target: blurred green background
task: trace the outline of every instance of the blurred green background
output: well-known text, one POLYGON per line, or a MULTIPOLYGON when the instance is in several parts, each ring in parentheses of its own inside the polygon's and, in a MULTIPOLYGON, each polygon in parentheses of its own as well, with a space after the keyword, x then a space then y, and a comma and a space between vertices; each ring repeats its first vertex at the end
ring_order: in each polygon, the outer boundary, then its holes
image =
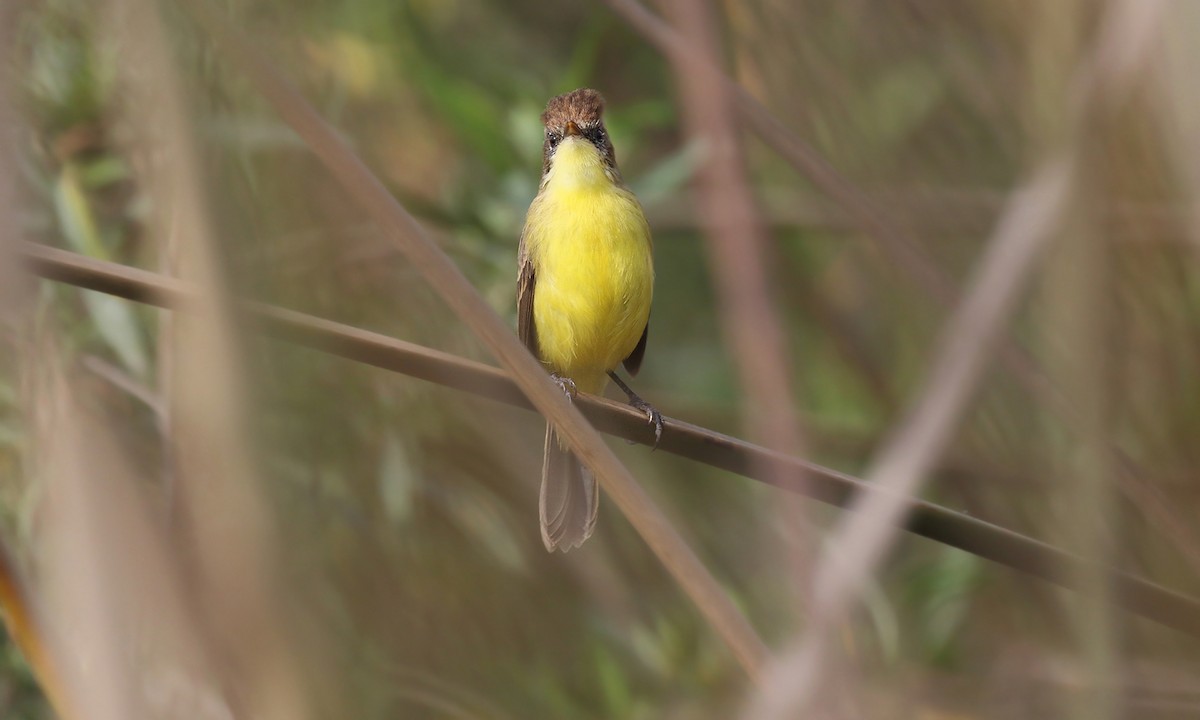
MULTIPOLYGON (((536 500, 543 423, 535 415, 293 346, 247 337, 251 446, 282 537, 286 621, 312 654, 301 662, 333 690, 319 716, 366 718, 733 718, 749 690, 741 669, 622 517, 606 500, 596 535, 580 552, 548 556, 537 537, 536 500)), ((684 137, 672 67, 603 3, 478 0, 357 0, 299 3, 263 0, 220 4, 437 239, 499 313, 513 319, 517 237, 541 172, 540 112, 549 96, 584 85, 602 90, 623 175, 642 200, 654 231, 657 278, 650 347, 635 387, 668 415, 744 437, 742 393, 720 330, 702 231, 688 190, 708 147, 684 137)), ((1070 74, 1094 34, 1096 3, 1072 3, 1059 19, 1035 1, 714 2, 730 74, 861 188, 955 285, 963 287, 1009 191, 1061 136, 1070 74)), ((161 4, 202 168, 223 274, 238 294, 482 360, 487 353, 192 21, 172 3, 161 4)), ((750 181, 770 232, 774 298, 785 320, 796 398, 813 460, 858 474, 917 388, 948 310, 771 149, 746 134, 750 181)), ((1080 691, 1071 594, 928 541, 904 535, 843 643, 863 683, 864 717, 1059 717, 1080 691)), ((1101 235, 1109 249, 1108 427, 1144 484, 1192 528, 1200 460, 1200 288, 1184 205, 1193 199, 1172 158, 1181 150, 1158 124, 1166 112, 1149 87, 1104 127, 1094 145, 1107 170, 1101 235)), ((135 266, 160 269, 166 244, 146 221, 161 200, 140 178, 155 158, 130 85, 154 69, 113 40, 114 7, 82 0, 25 1, 7 60, 21 104, 20 225, 28 239, 135 266)), ((826 526, 837 512, 814 504, 780 505, 776 491, 702 465, 620 442, 612 444, 771 644, 780 649, 804 624, 785 550, 791 522, 826 526)), ((1064 479, 1086 448, 1046 400, 995 367, 926 492, 929 499, 1051 542, 1075 506, 1064 479)), ((153 397, 160 391, 158 312, 124 301, 45 282, 37 311, 58 321, 66 354, 152 488, 162 483, 165 458, 153 397)), ((1133 718, 1200 711, 1196 644, 1144 621, 1119 616, 1121 705, 1133 718)), ((39 481, 28 469, 14 353, 0 379, 0 503, 7 533, 37 565, 39 481)), ((1137 499, 1122 494, 1112 520, 1120 535, 1109 559, 1125 569, 1196 595, 1200 586, 1183 547, 1137 499)), ((1056 343, 1053 272, 1034 282, 1012 334, 1052 368, 1090 360, 1056 343)), ((0 716, 48 717, 15 650, 6 646, 0 666, 0 716)))

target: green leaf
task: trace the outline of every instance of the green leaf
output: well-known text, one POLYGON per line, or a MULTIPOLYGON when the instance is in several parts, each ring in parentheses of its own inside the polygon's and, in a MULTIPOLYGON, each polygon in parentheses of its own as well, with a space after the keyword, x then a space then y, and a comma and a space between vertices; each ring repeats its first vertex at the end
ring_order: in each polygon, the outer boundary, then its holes
MULTIPOLYGON (((146 378, 149 367, 149 359, 143 335, 134 310, 129 302, 109 295, 91 291, 82 291, 81 296, 97 331, 128 372, 138 378, 146 378)), ((82 254, 103 260, 110 260, 110 254, 101 239, 99 229, 86 196, 81 187, 79 172, 75 165, 67 164, 55 186, 55 206, 60 228, 69 245, 82 254)))
POLYGON ((94 291, 83 291, 82 297, 99 333, 120 360, 125 369, 131 374, 139 378, 147 378, 149 363, 140 329, 133 310, 128 301, 94 291))
POLYGON ((504 116, 498 99, 478 82, 455 73, 439 62, 431 43, 433 39, 424 37, 418 29, 419 22, 408 28, 408 37, 396 46, 406 76, 411 80, 438 117, 484 161, 495 171, 500 172, 512 164, 514 158, 504 124, 504 116))
POLYGON ((977 557, 953 548, 944 548, 934 562, 923 569, 911 582, 912 591, 919 599, 920 631, 923 651, 935 662, 945 663, 950 660, 956 637, 967 616, 973 596, 982 576, 981 562, 977 557))
POLYGON ((67 241, 77 252, 106 261, 111 259, 100 238, 100 234, 86 196, 81 186, 79 168, 74 164, 67 164, 60 175, 55 187, 55 205, 60 227, 67 241))
POLYGON ((123 158, 110 155, 106 155, 81 166, 79 173, 80 183, 88 188, 99 189, 126 179, 130 178, 130 168, 123 158))
POLYGON ((595 652, 595 661, 597 678, 607 707, 606 717, 628 717, 632 697, 629 686, 629 679, 623 670, 621 664, 603 645, 597 645, 595 652))
POLYGON ((402 442, 393 435, 389 435, 385 442, 379 469, 379 492, 385 515, 392 523, 402 523, 411 517, 414 497, 417 485, 410 459, 402 442))

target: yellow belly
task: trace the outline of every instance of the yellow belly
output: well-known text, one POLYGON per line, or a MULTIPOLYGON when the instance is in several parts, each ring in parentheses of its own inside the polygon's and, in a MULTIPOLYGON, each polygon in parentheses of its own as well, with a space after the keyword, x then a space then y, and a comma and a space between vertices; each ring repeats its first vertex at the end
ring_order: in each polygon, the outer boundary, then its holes
POLYGON ((581 391, 600 393, 607 382, 606 372, 617 367, 634 350, 648 321, 653 291, 653 269, 651 239, 644 214, 631 192, 609 181, 556 183, 553 177, 530 208, 526 234, 527 248, 536 273, 533 313, 541 359, 553 371, 573 379, 581 391))

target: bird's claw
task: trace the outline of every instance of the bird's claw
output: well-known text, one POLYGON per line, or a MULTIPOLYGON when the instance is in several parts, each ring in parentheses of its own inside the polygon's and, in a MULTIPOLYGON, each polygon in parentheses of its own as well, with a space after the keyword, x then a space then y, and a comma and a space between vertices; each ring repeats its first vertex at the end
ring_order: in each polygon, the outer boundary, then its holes
POLYGON ((563 376, 556 373, 551 373, 550 377, 562 390, 569 400, 574 400, 578 392, 576 384, 570 377, 563 376))
POLYGON ((655 408, 640 398, 630 399, 630 405, 635 408, 643 412, 647 417, 649 423, 654 426, 655 439, 652 450, 657 448, 661 439, 664 425, 661 413, 655 408))

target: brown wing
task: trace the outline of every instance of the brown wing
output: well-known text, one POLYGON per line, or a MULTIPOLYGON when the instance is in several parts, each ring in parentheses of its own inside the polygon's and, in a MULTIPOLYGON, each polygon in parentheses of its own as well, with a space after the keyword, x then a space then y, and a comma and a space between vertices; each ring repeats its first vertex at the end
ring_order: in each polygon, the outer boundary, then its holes
POLYGON ((519 338, 534 355, 540 358, 537 336, 533 316, 534 296, 536 277, 533 263, 526 250, 523 230, 518 253, 517 306, 517 322, 519 338))
POLYGON ((642 363, 646 348, 648 337, 648 322, 636 346, 627 358, 623 361, 623 365, 630 376, 636 376, 642 363))

